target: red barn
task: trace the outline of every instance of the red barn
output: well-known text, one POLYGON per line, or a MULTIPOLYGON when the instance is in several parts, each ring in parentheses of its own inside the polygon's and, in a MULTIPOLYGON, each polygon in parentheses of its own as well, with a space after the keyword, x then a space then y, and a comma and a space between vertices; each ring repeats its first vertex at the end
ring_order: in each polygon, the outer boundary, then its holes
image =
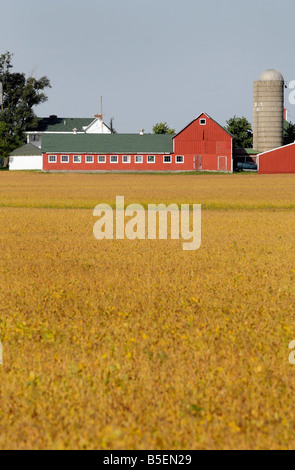
POLYGON ((258 155, 258 174, 268 174, 291 173, 295 173, 295 142, 288 145, 267 151, 262 153, 258 155))
POLYGON ((206 113, 202 113, 174 137, 174 150, 175 154, 183 154, 191 161, 192 169, 199 171, 216 171, 233 172, 233 160, 232 156, 233 148, 233 136, 229 133, 206 113))
POLYGON ((70 134, 44 134, 42 142, 43 164, 43 171, 107 171, 111 172, 118 171, 142 171, 157 172, 178 171, 212 171, 233 172, 232 152, 233 138, 228 132, 207 114, 202 113, 175 136, 171 135, 147 134, 91 134, 74 132, 70 134))

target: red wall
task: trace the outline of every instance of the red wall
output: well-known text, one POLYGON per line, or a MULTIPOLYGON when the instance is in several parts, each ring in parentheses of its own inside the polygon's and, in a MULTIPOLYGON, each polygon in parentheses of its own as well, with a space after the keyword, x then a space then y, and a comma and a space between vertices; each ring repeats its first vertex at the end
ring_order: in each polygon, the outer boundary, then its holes
POLYGON ((291 173, 295 173, 295 143, 273 150, 264 153, 259 155, 259 168, 258 173, 260 174, 291 173))
POLYGON ((206 114, 202 114, 190 124, 174 138, 174 150, 176 154, 184 155, 189 154, 193 157, 198 156, 202 157, 202 170, 215 171, 221 170, 226 171, 232 171, 232 137, 218 124, 206 114), (223 165, 223 159, 218 159, 219 156, 226 156, 226 165, 223 165), (199 124, 201 119, 206 119, 206 124, 204 125, 199 124))
POLYGON ((125 154, 123 155, 130 155, 131 159, 131 163, 123 163, 122 158, 123 154, 118 154, 118 163, 110 163, 110 154, 106 155, 106 163, 98 163, 98 154, 87 154, 88 155, 93 155, 94 159, 94 163, 86 163, 86 155, 84 154, 57 154, 53 153, 49 155, 56 155, 57 159, 57 163, 48 163, 48 154, 43 154, 43 171, 71 171, 75 170, 82 171, 191 171, 194 169, 193 162, 193 156, 187 155, 184 156, 184 163, 175 163, 175 155, 171 153, 172 163, 163 163, 163 159, 164 155, 155 155, 155 163, 147 163, 147 155, 143 154, 143 163, 135 163, 135 155, 125 154), (69 155, 69 163, 61 163, 61 155, 69 155), (81 155, 81 163, 73 163, 73 155, 81 155))

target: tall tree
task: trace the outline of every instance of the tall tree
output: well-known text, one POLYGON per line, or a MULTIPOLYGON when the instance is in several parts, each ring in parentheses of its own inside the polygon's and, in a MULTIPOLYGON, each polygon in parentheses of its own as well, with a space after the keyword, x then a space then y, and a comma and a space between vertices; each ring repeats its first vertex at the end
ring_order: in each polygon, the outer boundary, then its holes
POLYGON ((234 144, 236 148, 253 148, 253 136, 251 123, 244 117, 239 117, 235 116, 226 121, 227 127, 226 125, 226 130, 231 133, 234 137, 234 144))
POLYGON ((1 156, 6 157, 12 151, 25 142, 25 131, 30 127, 36 125, 37 119, 33 111, 33 107, 44 102, 48 99, 43 90, 51 86, 48 78, 45 75, 38 80, 32 76, 26 77, 24 73, 15 73, 10 70, 13 68, 12 61, 13 53, 7 52, 0 56, 0 81, 3 86, 3 110, 0 110, 0 142, 1 156))
POLYGON ((157 123, 153 126, 153 130, 154 134, 175 134, 175 129, 170 129, 166 122, 162 123, 161 121, 161 123, 157 123))
POLYGON ((294 142, 295 140, 295 124, 294 124, 291 122, 285 121, 284 124, 284 145, 286 145, 294 142))

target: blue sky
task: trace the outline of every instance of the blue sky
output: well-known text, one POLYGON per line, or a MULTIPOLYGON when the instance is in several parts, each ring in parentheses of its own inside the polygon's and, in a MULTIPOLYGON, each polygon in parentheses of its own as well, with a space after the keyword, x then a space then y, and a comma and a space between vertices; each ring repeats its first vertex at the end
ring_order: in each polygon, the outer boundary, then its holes
MULTIPOLYGON (((232 115, 245 116, 252 122, 252 97, 253 83, 264 69, 275 68, 281 70, 287 84, 295 78, 294 55, 294 28, 295 0, 180 0, 49 0, 10 0, 1 6, 0 27, 0 54, 8 50, 14 53, 14 71, 29 73, 33 70, 37 78, 46 74, 50 79, 53 87, 48 92, 48 102, 34 109, 38 116, 47 116, 51 114, 67 117, 90 117, 100 111, 100 96, 103 96, 105 123, 114 116, 114 125, 118 132, 137 132, 141 128, 150 133, 154 123, 164 121, 178 131, 204 110, 223 125, 232 115)), ((286 90, 286 106, 289 110, 290 119, 295 123, 295 106, 287 102, 290 91, 286 90)))

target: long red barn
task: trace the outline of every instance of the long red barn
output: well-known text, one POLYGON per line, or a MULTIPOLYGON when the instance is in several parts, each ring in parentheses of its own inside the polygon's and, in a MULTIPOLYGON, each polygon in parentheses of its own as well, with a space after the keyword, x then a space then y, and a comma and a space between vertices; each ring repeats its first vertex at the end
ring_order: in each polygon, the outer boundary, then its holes
POLYGON ((110 134, 106 135, 72 134, 44 134, 42 143, 43 165, 43 171, 166 171, 212 171, 233 172, 233 136, 207 114, 202 113, 175 136, 148 134, 141 135, 137 134, 110 134))

